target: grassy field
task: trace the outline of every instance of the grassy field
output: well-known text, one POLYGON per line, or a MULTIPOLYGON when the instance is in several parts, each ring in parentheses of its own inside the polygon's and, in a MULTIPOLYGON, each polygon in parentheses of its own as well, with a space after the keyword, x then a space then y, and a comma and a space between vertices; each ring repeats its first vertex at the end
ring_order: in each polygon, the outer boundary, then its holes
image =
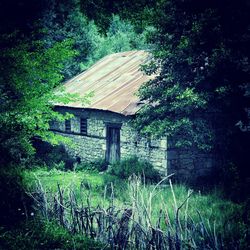
MULTIPOLYGON (((172 185, 167 179, 159 185, 144 184, 137 179, 124 180, 107 173, 87 170, 75 172, 71 171, 62 171, 54 169, 49 171, 45 168, 35 168, 31 170, 23 170, 22 177, 26 192, 35 198, 42 198, 41 194, 47 197, 46 202, 32 202, 26 213, 20 202, 14 212, 25 219, 12 228, 6 227, 0 227, 0 249, 102 249, 102 245, 109 246, 108 229, 113 225, 114 233, 117 228, 126 209, 133 211, 129 226, 132 230, 130 234, 131 250, 136 242, 134 225, 140 225, 143 229, 143 233, 137 233, 140 242, 147 242, 147 247, 150 243, 155 229, 164 232, 164 238, 167 242, 164 246, 168 246, 168 240, 171 239, 171 246, 177 246, 177 232, 183 249, 248 249, 249 246, 247 242, 248 228, 247 221, 244 217, 247 210, 244 204, 237 204, 222 198, 222 194, 217 190, 212 190, 208 193, 199 190, 191 191, 184 185, 172 185), (102 225, 106 225, 102 234, 92 237, 90 233, 78 230, 74 232, 74 225, 81 225, 74 222, 75 210, 79 213, 78 219, 81 215, 85 216, 85 226, 87 219, 86 215, 95 214, 94 224, 97 218, 104 218, 102 225), (61 202, 58 190, 58 185, 63 195, 62 207, 64 206, 64 218, 61 223, 59 210, 57 205, 61 202), (108 224, 110 217, 114 218, 115 223, 108 224), (71 199, 73 191, 78 202, 71 199), (179 211, 179 217, 176 216, 176 210, 183 204, 179 211), (42 213, 46 203, 47 214, 42 213), (39 187, 42 187, 42 192, 39 192, 39 187), (177 223, 175 218, 179 218, 179 222, 177 223)), ((95 224, 94 232, 99 232, 99 227, 95 224)), ((18 186, 18 182, 10 182, 14 185, 18 186)), ((116 239, 115 232, 112 240, 116 239)))
MULTIPOLYGON (((31 171, 26 171, 25 177, 27 188, 31 190, 35 183, 39 181, 48 193, 52 193, 57 191, 59 185, 66 193, 70 188, 76 190, 77 197, 83 202, 87 202, 87 198, 89 198, 92 206, 97 206, 98 204, 102 206, 108 206, 109 201, 112 194, 114 195, 114 202, 116 207, 125 207, 130 206, 133 202, 133 197, 131 188, 132 184, 128 181, 122 180, 106 173, 99 173, 94 171, 66 172, 55 170, 48 171, 43 169, 39 169, 31 171)), ((215 190, 207 194, 197 191, 192 192, 189 199, 180 210, 180 219, 188 216, 195 222, 201 221, 201 217, 205 223, 213 227, 218 231, 226 231, 230 234, 234 232, 240 233, 242 229, 242 224, 240 220, 241 212, 241 206, 232 202, 222 198, 220 192, 215 190)), ((136 184, 140 190, 140 195, 143 201, 143 206, 147 206, 150 212, 150 216, 154 221, 158 216, 160 210, 168 213, 170 220, 174 220, 174 215, 176 210, 185 200, 191 191, 185 185, 173 185, 171 189, 168 179, 156 188, 155 185, 136 184)))
POLYGON ((13 229, 6 228, 0 227, 0 250, 49 250, 55 249, 66 250, 72 249, 77 250, 97 250, 102 249, 105 247, 100 243, 85 237, 79 234, 72 234, 67 230, 60 226, 56 222, 50 221, 46 221, 40 220, 36 218, 36 219, 25 221, 20 224, 13 229))

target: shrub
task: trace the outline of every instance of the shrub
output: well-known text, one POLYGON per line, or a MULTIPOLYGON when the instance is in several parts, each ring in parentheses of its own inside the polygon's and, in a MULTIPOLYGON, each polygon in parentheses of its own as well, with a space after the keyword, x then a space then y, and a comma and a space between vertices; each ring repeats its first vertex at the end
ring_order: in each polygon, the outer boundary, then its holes
POLYGON ((59 145, 53 146, 47 142, 42 141, 38 139, 34 139, 33 144, 34 148, 36 149, 36 153, 35 157, 37 162, 37 164, 44 165, 44 164, 48 166, 48 170, 55 168, 59 170, 73 170, 74 166, 74 165, 77 161, 78 160, 74 158, 69 155, 66 151, 64 146, 63 145, 59 145))
POLYGON ((6 225, 11 226, 25 218, 25 212, 28 213, 30 212, 33 201, 26 193, 24 187, 24 183, 22 171, 20 165, 19 167, 13 166, 8 166, 8 168, 0 168, 0 194, 1 206, 0 221, 0 225, 6 225))
POLYGON ((147 181, 152 182, 156 182, 160 180, 160 174, 154 169, 152 164, 146 161, 139 161, 137 157, 132 157, 112 164, 111 167, 110 173, 119 177, 123 179, 125 179, 134 174, 140 176, 146 180, 147 181))
POLYGON ((97 160, 93 162, 83 162, 76 165, 75 169, 76 171, 91 170, 104 171, 108 168, 108 164, 104 159, 101 159, 97 160))

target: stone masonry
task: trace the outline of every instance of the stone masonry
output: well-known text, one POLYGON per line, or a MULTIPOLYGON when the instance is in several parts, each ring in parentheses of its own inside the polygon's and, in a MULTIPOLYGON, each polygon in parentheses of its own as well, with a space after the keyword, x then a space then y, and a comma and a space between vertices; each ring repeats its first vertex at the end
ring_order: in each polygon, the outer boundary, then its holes
POLYGON ((66 112, 74 114, 74 116, 71 120, 71 132, 65 132, 65 122, 54 122, 50 125, 52 130, 65 136, 72 139, 73 145, 69 146, 65 145, 67 152, 73 157, 79 157, 81 161, 92 162, 105 158, 107 147, 107 141, 106 134, 107 124, 119 124, 120 128, 120 159, 122 160, 136 155, 139 159, 148 161, 163 175, 174 173, 174 178, 180 181, 193 182, 200 178, 209 177, 216 163, 216 158, 212 155, 199 153, 195 149, 185 150, 177 149, 171 146, 172 143, 168 142, 167 138, 155 139, 142 137, 131 127, 130 122, 131 117, 108 111, 90 109, 63 107, 56 107, 57 111, 64 113, 66 112), (87 135, 80 134, 80 118, 87 119, 87 135))
POLYGON ((121 124, 120 135, 120 154, 121 160, 134 156, 136 156, 142 160, 146 160, 152 163, 155 168, 165 175, 167 172, 167 140, 164 138, 157 140, 149 139, 141 137, 129 124, 130 118, 120 114, 113 112, 89 109, 82 109, 62 107, 57 107, 58 111, 63 113, 67 112, 75 115, 71 120, 71 132, 65 132, 65 122, 54 122, 50 125, 52 130, 65 136, 71 138, 73 142, 73 146, 65 146, 68 153, 74 157, 79 157, 82 161, 93 162, 100 159, 105 159, 106 147, 106 123, 121 124), (84 118, 87 119, 87 135, 82 135, 80 132, 80 118, 84 118))

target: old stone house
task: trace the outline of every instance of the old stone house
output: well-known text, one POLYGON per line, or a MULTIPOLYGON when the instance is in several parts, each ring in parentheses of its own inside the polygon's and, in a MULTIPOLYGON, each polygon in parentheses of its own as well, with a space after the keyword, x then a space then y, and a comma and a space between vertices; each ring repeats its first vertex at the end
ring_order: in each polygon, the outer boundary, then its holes
POLYGON ((147 61, 149 54, 144 51, 129 51, 108 55, 94 65, 89 69, 65 83, 66 91, 70 93, 77 93, 82 96, 87 93, 93 92, 90 105, 84 106, 79 102, 72 103, 65 105, 56 105, 55 109, 61 112, 68 112, 74 114, 74 118, 67 120, 63 123, 57 122, 52 123, 51 129, 56 132, 73 139, 75 147, 71 148, 66 146, 66 149, 71 156, 78 157, 83 161, 94 161, 100 159, 105 159, 109 162, 115 161, 133 156, 151 162, 157 170, 164 174, 173 172, 181 179, 187 180, 206 175, 210 172, 212 165, 211 159, 204 155, 202 157, 186 151, 179 151, 171 147, 168 142, 168 138, 155 139, 142 137, 131 127, 130 122, 142 105, 135 94, 141 85, 150 79, 141 69, 141 65, 147 61))

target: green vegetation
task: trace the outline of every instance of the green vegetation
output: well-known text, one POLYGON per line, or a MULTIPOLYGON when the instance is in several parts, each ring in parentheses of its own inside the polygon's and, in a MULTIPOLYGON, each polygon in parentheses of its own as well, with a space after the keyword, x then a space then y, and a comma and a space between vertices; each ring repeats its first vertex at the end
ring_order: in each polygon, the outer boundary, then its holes
MULTIPOLYGON (((117 202, 121 204, 126 199, 126 195, 123 191, 126 186, 126 184, 124 180, 117 179, 116 177, 105 173, 101 174, 95 170, 83 170, 78 172, 70 171, 66 172, 55 169, 48 171, 43 168, 32 171, 25 171, 25 180, 26 186, 28 190, 32 190, 36 181, 40 180, 45 189, 54 192, 58 191, 58 184, 64 189, 69 189, 73 187, 79 197, 81 193, 80 187, 83 187, 85 191, 85 197, 87 197, 88 193, 91 192, 91 198, 94 206, 99 204, 97 203, 103 202, 104 194, 106 192, 106 196, 109 197, 111 190, 111 182, 116 186, 115 194, 117 202), (104 188, 107 186, 107 189, 104 188)), ((87 200, 83 201, 87 203, 87 200)))
POLYGON ((113 163, 110 168, 110 173, 117 176, 122 179, 127 179, 133 174, 139 176, 147 182, 157 182, 161 179, 159 174, 153 167, 153 165, 146 161, 139 161, 137 157, 135 155, 134 157, 123 160, 119 162, 113 163))
POLYGON ((24 181, 23 174, 20 168, 16 168, 12 166, 9 166, 9 169, 0 168, 0 188, 1 206, 0 221, 0 225, 14 225, 22 220, 23 216, 18 209, 24 210, 24 206, 27 211, 31 211, 30 210, 33 200, 28 197, 25 192, 24 181))
POLYGON ((108 166, 108 161, 107 163, 104 159, 100 159, 93 162, 89 163, 87 163, 85 162, 77 164, 76 165, 74 169, 74 170, 78 172, 79 171, 84 171, 88 170, 93 171, 98 171, 98 172, 107 170, 108 166))
POLYGON ((66 39, 71 39, 73 42, 73 48, 77 51, 77 55, 73 58, 69 59, 64 65, 62 72, 64 76, 64 80, 72 77, 85 70, 98 60, 109 54, 124 51, 139 49, 146 49, 150 46, 146 42, 146 38, 149 31, 146 29, 140 32, 136 32, 134 25, 128 20, 123 20, 117 15, 113 15, 108 19, 108 23, 104 34, 98 31, 98 27, 93 20, 87 18, 80 10, 80 1, 69 1, 70 3, 52 1, 48 0, 48 8, 44 11, 42 19, 38 23, 38 28, 42 30, 42 39, 45 43, 47 47, 53 46, 56 42, 60 42, 66 39))
POLYGON ((238 129, 235 125, 238 121, 247 118, 244 109, 248 97, 245 91, 248 87, 249 67, 249 61, 244 59, 249 53, 249 29, 248 15, 250 5, 245 1, 235 2, 219 1, 209 1, 203 2, 192 0, 176 1, 172 0, 158 2, 159 4, 154 13, 154 26, 156 30, 150 37, 151 42, 156 45, 153 51, 156 61, 149 64, 148 71, 153 72, 160 69, 158 76, 144 85, 140 90, 139 97, 147 103, 141 110, 137 125, 146 134, 177 136, 176 146, 190 147, 195 146, 203 150, 209 150, 219 143, 228 145, 227 140, 230 133, 234 134, 238 129), (216 137, 222 128, 225 136, 216 137))
POLYGON ((71 249, 82 250, 86 250, 103 249, 103 246, 93 240, 88 239, 79 234, 72 234, 67 230, 60 226, 59 226, 57 222, 49 221, 44 221, 43 219, 35 218, 20 224, 14 229, 0 227, 0 250, 14 250, 18 249, 23 250, 51 249, 63 249, 67 250, 71 249))
POLYGON ((115 1, 111 0, 97 0, 93 1, 89 0, 81 1, 80 0, 81 10, 90 20, 94 20, 98 27, 101 29, 102 33, 105 33, 109 26, 110 20, 113 14, 118 15, 123 19, 131 21, 137 30, 141 31, 145 29, 152 24, 152 19, 151 19, 153 15, 154 9, 160 1, 150 0, 138 0, 134 1, 126 0, 115 1))
MULTIPOLYGON (((65 80, 85 70, 98 60, 108 54, 123 51, 148 48, 146 41, 147 31, 138 33, 131 22, 122 20, 117 15, 113 15, 110 21, 109 26, 105 35, 98 32, 97 27, 93 21, 87 19, 80 10, 80 5, 79 1, 73 1, 69 4, 48 0, 45 5, 45 9, 41 9, 42 14, 42 18, 31 24, 32 31, 10 29, 1 35, 0 40, 0 45, 3 52, 0 59, 1 77, 0 97, 1 103, 1 116, 0 121, 1 135, 1 153, 7 157, 15 157, 15 162, 21 159, 27 159, 34 151, 31 142, 31 138, 38 137, 53 144, 57 144, 59 140, 64 141, 67 139, 55 135, 49 131, 49 122, 52 120, 63 120, 69 117, 69 113, 65 116, 53 111, 53 104, 58 103, 63 103, 65 104, 78 98, 74 95, 64 95, 61 83, 65 80)), ((84 103, 88 102, 90 93, 86 93, 86 97, 81 100, 84 103)))
POLYGON ((11 159, 16 163, 27 159, 34 151, 31 142, 32 137, 39 137, 46 141, 55 144, 61 141, 66 142, 66 138, 56 135, 49 130, 49 123, 52 119, 59 120, 63 120, 70 115, 63 115, 58 113, 53 110, 53 102, 67 103, 76 99, 76 95, 66 95, 63 91, 59 84, 62 79, 61 71, 64 61, 74 56, 75 52, 72 48, 72 43, 68 40, 54 44, 53 47, 46 49, 40 40, 30 41, 27 39, 19 40, 15 34, 3 35, 0 38, 0 44, 3 49, 1 56, 0 64, 2 72, 1 77, 0 97, 1 101, 0 131, 1 143, 0 151, 3 156, 0 161, 4 164, 9 164, 11 159), (11 47, 11 41, 15 41, 15 45, 11 47), (60 92, 55 90, 56 86, 60 92))
MULTIPOLYGON (((32 170, 25 170, 21 176, 22 185, 15 183, 17 174, 13 174, 14 182, 8 184, 18 186, 32 194, 38 192, 35 184, 39 182, 42 186, 45 193, 48 197, 57 197, 59 185, 66 198, 73 191, 76 196, 77 203, 95 210, 98 206, 107 209, 113 204, 117 210, 132 207, 136 196, 141 205, 141 210, 145 205, 152 224, 156 224, 161 210, 166 218, 161 221, 161 228, 165 229, 167 225, 174 225, 176 219, 175 215, 176 209, 186 200, 187 196, 192 191, 183 185, 174 185, 172 188, 167 179, 159 186, 152 185, 135 182, 131 179, 122 179, 107 173, 87 170, 75 172, 73 171, 62 171, 55 169, 48 170, 44 168, 39 168, 32 170), (137 188, 138 196, 134 193, 137 188)), ((73 236, 55 222, 49 222, 40 216, 39 207, 27 207, 30 197, 19 199, 21 193, 5 194, 12 195, 15 205, 11 204, 12 210, 13 224, 11 228, 3 226, 0 231, 0 244, 7 249, 15 249, 16 246, 22 249, 37 249, 39 245, 42 245, 41 249, 50 249, 65 247, 62 249, 70 249, 73 243, 77 249, 88 249, 89 246, 97 246, 93 242, 83 238, 79 235, 73 236), (24 218, 26 213, 29 219, 27 223, 17 223, 17 217, 24 218), (25 240, 20 241, 25 234, 25 240)), ((193 192, 188 201, 179 212, 179 218, 181 225, 185 228, 186 219, 194 225, 200 225, 202 220, 208 229, 211 227, 215 231, 217 235, 222 235, 225 245, 225 249, 230 249, 230 244, 233 242, 242 249, 247 247, 247 243, 246 238, 248 234, 247 227, 249 216, 247 205, 240 205, 224 199, 221 192, 216 189, 207 193, 197 190, 193 192)), ((6 186, 7 190, 11 189, 14 193, 17 189, 6 186)))
MULTIPOLYGON (((74 170, 75 162, 61 149, 46 156, 41 160, 31 161, 31 157, 34 153, 33 143, 38 137, 53 144, 66 140, 49 132, 49 123, 53 119, 62 121, 70 115, 63 116, 52 109, 55 102, 67 103, 78 97, 64 95, 60 84, 65 80, 84 70, 105 55, 126 50, 151 48, 156 60, 144 68, 149 74, 157 71, 157 77, 140 88, 139 97, 146 103, 138 115, 135 125, 141 132, 158 136, 169 134, 169 142, 176 146, 215 152, 219 157, 218 177, 229 197, 244 203, 238 204, 223 199, 221 194, 214 191, 205 194, 195 191, 180 212, 180 219, 188 215, 202 228, 201 217, 209 227, 209 222, 229 243, 231 238, 237 239, 236 246, 246 250, 249 239, 249 188, 250 180, 248 170, 250 142, 249 133, 242 133, 235 124, 247 124, 249 120, 244 109, 249 101, 249 10, 250 6, 247 0, 234 1, 160 0, 117 1, 107 0, 77 0, 63 1, 45 0, 40 3, 29 0, 3 0, 0 5, 0 45, 1 49, 0 66, 0 189, 1 211, 0 246, 4 249, 91 249, 93 242, 76 235, 72 235, 52 222, 44 221, 39 216, 26 223, 20 223, 26 215, 33 213, 32 199, 26 195, 25 190, 34 188, 34 183, 38 178, 47 190, 53 194, 58 190, 57 182, 65 190, 74 189, 79 199, 82 191, 96 205, 101 202, 106 207, 111 198, 103 199, 104 194, 108 197, 115 195, 115 204, 121 207, 130 205, 133 184, 117 177, 127 178, 131 173, 128 165, 135 164, 136 173, 143 171, 145 176, 155 180, 158 179, 148 163, 140 163, 134 158, 114 165, 110 172, 116 175, 95 172, 106 169, 107 165, 103 162, 76 165, 75 172, 64 172, 57 170, 30 169, 44 163, 51 168, 56 164, 56 169, 67 170, 74 170), (177 140, 171 142, 170 137, 175 135, 177 140), (24 176, 21 169, 27 169, 24 176)), ((174 221, 176 207, 186 199, 188 191, 185 186, 154 186, 138 184, 142 208, 146 205, 151 207, 152 219, 156 220, 160 209, 167 210, 170 220, 174 221)), ((235 245, 227 247, 233 250, 235 245)))
MULTIPOLYGON (((72 172, 72 171, 67 172, 56 170, 47 171, 46 169, 38 169, 34 171, 25 171, 25 181, 27 189, 31 190, 37 180, 39 180, 44 188, 50 192, 54 193, 58 191, 58 183, 65 193, 73 187, 79 199, 84 194, 82 202, 87 203, 88 194, 91 194, 91 205, 96 206, 99 204, 103 205, 107 205, 112 191, 111 184, 112 183, 116 206, 121 207, 131 204, 132 200, 130 192, 131 185, 130 187, 128 180, 121 179, 106 173, 101 174, 95 171, 72 172), (106 197, 107 201, 104 201, 104 197, 106 197)), ((207 193, 202 193, 199 191, 195 191, 191 196, 188 206, 188 215, 196 222, 200 222, 200 217, 197 211, 199 211, 206 224, 210 222, 212 227, 215 222, 216 230, 228 230, 229 235, 236 233, 241 238, 240 234, 245 232, 237 232, 236 228, 240 227, 244 230, 246 230, 246 226, 242 220, 243 207, 230 201, 226 200, 222 198, 221 192, 214 190, 213 192, 207 193)), ((175 197, 173 197, 173 193, 169 184, 168 179, 163 183, 168 185, 160 185, 157 189, 156 195, 152 198, 152 205, 153 217, 156 220, 160 210, 167 211, 169 215, 170 220, 174 221, 175 209, 174 211, 175 203, 174 198, 178 206, 186 199, 188 192, 188 188, 183 185, 174 185, 173 189, 175 197)), ((147 185, 141 184, 141 191, 146 201, 154 189, 155 185, 147 185)), ((183 220, 185 214, 184 209, 180 215, 183 220)))
POLYGON ((140 88, 139 93, 140 99, 146 103, 140 110, 135 123, 136 127, 144 134, 158 136, 167 135, 172 147, 191 149, 194 152, 201 151, 206 153, 211 152, 219 156, 216 176, 220 175, 217 181, 228 187, 228 195, 238 201, 248 198, 243 195, 250 190, 250 179, 246 169, 248 169, 250 143, 249 132, 242 132, 236 124, 240 121, 246 124, 250 123, 246 110, 249 106, 249 81, 250 67, 249 58, 250 50, 249 16, 250 6, 248 0, 234 1, 208 1, 186 0, 181 1, 171 0, 159 0, 153 14, 153 25, 156 31, 150 36, 150 40, 155 46, 152 52, 156 58, 146 67, 149 73, 158 72, 157 77, 140 88), (233 187, 232 182, 237 182, 237 185, 243 193, 233 187))

